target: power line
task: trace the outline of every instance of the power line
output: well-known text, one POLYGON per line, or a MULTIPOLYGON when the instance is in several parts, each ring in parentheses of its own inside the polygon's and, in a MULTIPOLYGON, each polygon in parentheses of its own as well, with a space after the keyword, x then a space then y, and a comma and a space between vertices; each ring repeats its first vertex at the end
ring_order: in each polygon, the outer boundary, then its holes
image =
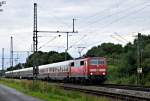
POLYGON ((55 37, 57 35, 53 36, 55 35, 39 35, 37 36, 41 38, 42 37, 55 37))
POLYGON ((150 6, 150 5, 146 5, 146 6, 143 7, 134 11, 130 12, 130 13, 123 16, 118 19, 117 19, 113 21, 108 24, 106 24, 106 25, 101 28, 104 28, 110 26, 110 25, 115 23, 127 17, 129 17, 129 15, 132 15, 139 12, 139 11, 144 9, 148 7, 149 6, 150 6))
MULTIPOLYGON (((47 44, 52 41, 56 39, 58 37, 55 36, 54 38, 48 41, 39 47, 38 49, 40 49, 46 46, 46 44, 47 44)), ((59 35, 59 37, 60 37, 60 36, 59 35)))
MULTIPOLYGON (((127 16, 132 15, 139 12, 139 11, 144 9, 150 5, 145 5, 145 6, 139 9, 133 11, 128 14, 125 15, 121 17, 120 18, 113 21, 108 24, 105 24, 105 26, 99 28, 104 29, 106 27, 110 26, 111 24, 115 23, 124 18, 129 17, 127 16)), ((102 31, 101 33, 103 33, 102 31)))
POLYGON ((61 48, 66 48, 63 46, 46 46, 48 47, 52 47, 61 48))
MULTIPOLYGON (((89 25, 85 27, 89 27, 96 23, 98 23, 98 22, 103 20, 107 18, 111 18, 110 17, 120 13, 123 13, 136 8, 140 8, 139 7, 141 4, 143 7, 143 5, 148 3, 149 2, 145 2, 138 5, 135 5, 131 7, 129 7, 126 9, 120 10, 122 11, 115 12, 106 16, 99 18, 101 19, 96 19, 98 20, 92 23, 88 24, 89 25)), ((146 7, 144 7, 144 8, 145 8, 146 7)), ((143 8, 142 7, 142 9, 143 9, 143 8)))
MULTIPOLYGON (((108 7, 110 8, 107 8, 99 12, 97 12, 94 14, 83 19, 87 19, 90 20, 91 18, 99 16, 100 14, 106 12, 104 11, 112 10, 112 7, 108 7)), ((121 5, 125 3, 126 2, 128 1, 126 0, 125 2, 121 0, 120 1, 118 4, 119 5, 120 4, 121 5)), ((86 22, 89 23, 91 22, 86 22)), ((116 5, 115 3, 114 5, 116 5)))
MULTIPOLYGON (((122 19, 126 17, 128 17, 128 13, 127 15, 123 16, 116 20, 111 22, 111 23, 108 24, 100 28, 103 29, 101 28, 105 29, 104 28, 109 26, 114 23, 117 22, 122 19)), ((133 11, 129 13, 131 15, 135 13, 136 11, 136 13, 139 12, 139 11, 144 9, 150 5, 147 5, 137 10, 133 11)), ((116 38, 112 36, 111 37, 113 38, 120 41, 121 42, 126 43, 122 41, 117 38, 116 38)), ((101 33, 103 33, 102 31, 101 33)))
POLYGON ((82 41, 87 35, 84 35, 84 36, 80 38, 80 39, 75 42, 73 42, 75 43, 68 48, 69 49, 71 48, 82 41))
POLYGON ((130 42, 127 40, 123 37, 117 33, 115 33, 117 32, 113 33, 122 39, 127 42, 130 42))
POLYGON ((112 35, 109 36, 116 40, 122 43, 126 43, 125 42, 117 38, 112 35))

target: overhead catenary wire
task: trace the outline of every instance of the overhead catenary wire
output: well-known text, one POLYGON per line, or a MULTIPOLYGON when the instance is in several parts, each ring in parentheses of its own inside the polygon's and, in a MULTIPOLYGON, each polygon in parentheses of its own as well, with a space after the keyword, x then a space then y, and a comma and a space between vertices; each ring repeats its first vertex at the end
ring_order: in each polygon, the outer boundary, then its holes
POLYGON ((110 37, 120 42, 125 44, 126 42, 123 41, 118 38, 117 38, 112 35, 110 35, 110 37))
POLYGON ((82 50, 82 52, 86 49, 87 49, 92 46, 94 46, 102 41, 96 41, 98 42, 94 42, 85 46, 82 50))
MULTIPOLYGON (((91 23, 90 23, 86 26, 84 27, 90 27, 94 25, 94 24, 98 24, 100 21, 102 24, 102 20, 104 20, 113 16, 117 14, 124 13, 134 9, 140 8, 140 6, 144 6, 143 5, 149 3, 149 1, 146 2, 142 3, 141 3, 137 5, 132 6, 127 8, 113 13, 106 16, 101 17, 95 21, 91 23)), ((145 8, 146 7, 144 7, 144 8, 145 8)), ((142 7, 142 9, 143 9, 143 8, 142 7)), ((133 13, 134 13, 134 12, 133 11, 133 13)))
POLYGON ((99 17, 99 15, 106 12, 107 11, 112 9, 112 6, 119 5, 119 6, 125 4, 123 3, 127 2, 127 0, 125 1, 120 0, 120 2, 111 6, 108 7, 110 8, 105 8, 104 10, 100 11, 97 12, 92 15, 86 17, 83 19, 87 19, 87 23, 90 23, 89 19, 90 21, 92 18, 99 17))
POLYGON ((85 38, 86 38, 87 35, 84 35, 84 36, 80 38, 80 39, 75 42, 73 42, 75 43, 71 45, 68 49, 72 48, 74 46, 79 43, 85 38))
MULTIPOLYGON (((132 15, 139 12, 140 11, 150 6, 148 5, 143 6, 145 7, 140 8, 129 13, 121 17, 120 18, 113 21, 106 25, 102 27, 99 28, 102 29, 103 29, 113 24, 114 23, 115 23, 127 17, 129 17, 129 14, 131 16, 132 15)), ((101 32, 102 33, 105 31, 101 32)), ((92 31, 91 30, 91 32, 92 32, 92 31)))
POLYGON ((129 42, 129 41, 116 32, 114 34, 121 38, 122 39, 127 42, 129 42))
POLYGON ((131 16, 132 15, 139 12, 140 11, 148 7, 150 7, 150 5, 147 5, 143 7, 134 11, 130 12, 130 13, 123 16, 118 19, 117 19, 113 21, 108 24, 106 24, 106 25, 101 28, 104 28, 110 26, 110 25, 115 23, 127 17, 129 17, 129 14, 131 16))
POLYGON ((56 35, 55 37, 45 43, 38 48, 40 49, 44 47, 50 42, 56 39, 57 37, 56 35))
MULTIPOLYGON (((101 28, 105 29, 104 28, 109 26, 110 25, 119 21, 127 17, 129 17, 129 16, 139 12, 139 11, 144 9, 148 7, 150 5, 147 5, 141 8, 137 7, 140 8, 135 10, 131 12, 129 12, 129 13, 125 15, 120 17, 119 19, 115 19, 115 20, 107 24, 105 24, 105 26, 98 28, 101 29, 99 28, 103 29, 101 28)), ((146 1, 146 3, 147 3, 147 2, 146 1)))
POLYGON ((61 48, 66 48, 63 46, 46 46, 48 47, 52 47, 61 48))

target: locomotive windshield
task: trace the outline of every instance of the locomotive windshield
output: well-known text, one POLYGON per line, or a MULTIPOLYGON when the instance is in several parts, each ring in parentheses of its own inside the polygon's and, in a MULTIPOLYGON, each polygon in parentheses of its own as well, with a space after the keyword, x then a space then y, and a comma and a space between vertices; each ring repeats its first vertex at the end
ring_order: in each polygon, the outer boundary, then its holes
POLYGON ((104 64, 104 60, 100 59, 91 59, 90 62, 91 65, 95 65, 104 64))

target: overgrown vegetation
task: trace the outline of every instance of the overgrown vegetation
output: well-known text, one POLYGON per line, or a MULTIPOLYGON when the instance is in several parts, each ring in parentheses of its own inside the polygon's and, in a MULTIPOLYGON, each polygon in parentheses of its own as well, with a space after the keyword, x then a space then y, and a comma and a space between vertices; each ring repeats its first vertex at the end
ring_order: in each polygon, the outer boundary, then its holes
POLYGON ((75 91, 67 91, 63 89, 58 87, 59 86, 50 85, 49 83, 45 82, 36 81, 36 82, 33 86, 33 82, 32 81, 22 80, 0 79, 0 83, 4 84, 8 86, 16 89, 26 94, 42 99, 46 101, 108 101, 110 100, 104 97, 101 97, 89 95, 79 92, 75 91))

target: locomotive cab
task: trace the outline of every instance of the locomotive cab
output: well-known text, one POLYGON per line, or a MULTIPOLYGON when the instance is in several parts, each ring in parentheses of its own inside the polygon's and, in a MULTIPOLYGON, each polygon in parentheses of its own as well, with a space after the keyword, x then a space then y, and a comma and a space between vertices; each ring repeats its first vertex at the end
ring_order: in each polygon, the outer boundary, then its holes
POLYGON ((106 70, 107 69, 106 60, 105 58, 97 57, 93 58, 95 57, 91 58, 89 58, 88 62, 89 60, 88 65, 88 74, 90 79, 96 81, 103 81, 104 80, 107 73, 106 70))

